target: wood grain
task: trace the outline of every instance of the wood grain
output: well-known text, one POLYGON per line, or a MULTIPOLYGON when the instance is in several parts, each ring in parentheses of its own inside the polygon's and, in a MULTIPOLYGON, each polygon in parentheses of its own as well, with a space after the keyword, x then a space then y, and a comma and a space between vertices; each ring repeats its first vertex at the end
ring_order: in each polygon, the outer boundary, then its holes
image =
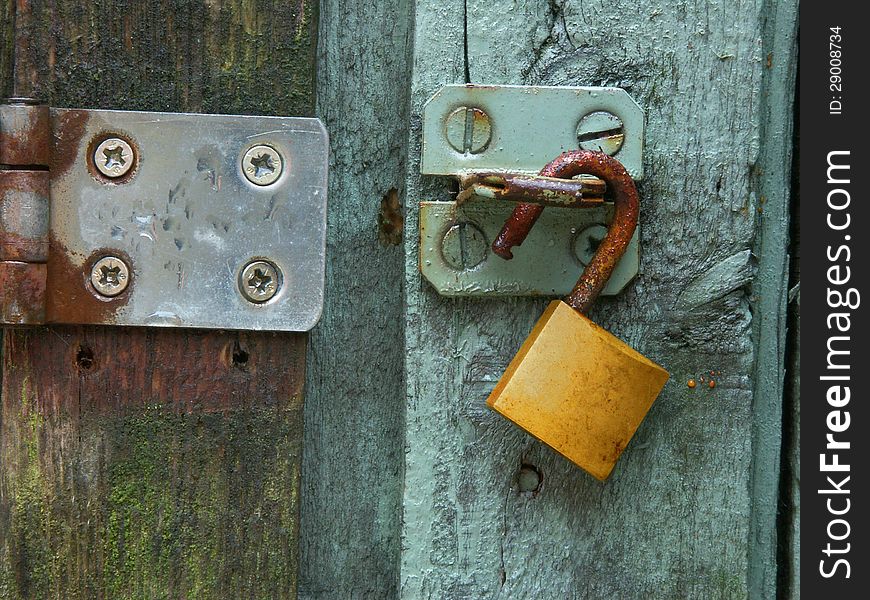
POLYGON ((321 22, 318 53, 318 112, 330 133, 332 161, 330 175, 327 245, 326 297, 322 321, 311 334, 305 408, 306 429, 303 477, 300 592, 301 598, 334 599, 395 598, 397 591, 403 462, 404 365, 402 284, 404 264, 401 240, 403 214, 397 197, 403 192, 407 137, 412 1, 402 0, 348 2, 336 0, 320 0, 321 22))
POLYGON ((749 594, 755 598, 767 598, 789 590, 776 587, 785 566, 777 561, 777 548, 781 531, 775 525, 782 500, 790 491, 779 488, 783 437, 781 429, 789 427, 793 412, 790 403, 784 402, 786 369, 794 368, 787 353, 787 330, 789 271, 791 245, 789 239, 791 207, 799 206, 791 199, 793 154, 797 65, 797 3, 767 2, 762 7, 762 52, 765 58, 761 94, 759 136, 762 141, 754 170, 752 190, 757 194, 759 217, 753 251, 759 262, 751 290, 753 317, 753 339, 756 355, 753 408, 753 461, 750 493, 753 504, 749 541, 749 594))
POLYGON ((784 357, 776 345, 784 280, 771 274, 785 259, 782 225, 787 222, 788 190, 760 197, 787 173, 794 38, 794 2, 774 11, 770 2, 713 3, 466 1, 417 4, 406 223, 407 365, 406 457, 401 596, 413 598, 773 598, 775 519, 769 500, 776 497, 782 378, 759 383, 757 348, 764 348, 764 378, 784 357), (646 111, 645 178, 641 186, 642 263, 640 276, 619 298, 599 300, 591 318, 669 370, 672 378, 606 484, 598 483, 484 407, 485 398, 543 309, 543 300, 451 300, 438 297, 418 274, 416 201, 449 199, 446 181, 419 177, 421 104, 443 84, 467 81, 484 84, 609 85, 625 88, 646 111), (765 321, 752 320, 759 309, 774 311, 765 321), (767 51, 773 52, 778 71, 767 68, 767 51), (703 377, 705 384, 689 389, 686 381, 703 377), (764 254, 755 254, 764 231, 764 254), (764 214, 775 207, 770 225, 764 214))
POLYGON ((789 327, 790 360, 785 400, 784 423, 783 469, 781 499, 779 504, 780 524, 780 535, 778 551, 780 561, 779 594, 778 598, 790 600, 800 600, 800 424, 800 297, 798 288, 796 298, 790 302, 789 327))
MULTIPOLYGON (((303 378, 306 342, 305 335, 68 327, 5 331, 0 426, 0 598, 293 598, 296 587, 303 378)), ((125 2, 59 1, 18 1, 15 22, 15 93, 38 96, 54 105, 126 109, 310 115, 314 109, 315 3, 248 0, 125 2)), ((8 36, 0 56, 9 56, 8 36)))
POLYGON ((14 30, 14 17, 15 7, 14 0, 3 0, 0 4, 0 97, 6 98, 12 95, 12 91, 14 50, 14 39, 15 35, 14 30))
POLYGON ((297 557, 299 459, 301 452, 301 391, 306 347, 302 336, 224 334, 215 332, 189 332, 169 345, 167 336, 136 329, 57 327, 6 332, 3 366, 0 490, 0 598, 63 598, 292 597, 297 557))

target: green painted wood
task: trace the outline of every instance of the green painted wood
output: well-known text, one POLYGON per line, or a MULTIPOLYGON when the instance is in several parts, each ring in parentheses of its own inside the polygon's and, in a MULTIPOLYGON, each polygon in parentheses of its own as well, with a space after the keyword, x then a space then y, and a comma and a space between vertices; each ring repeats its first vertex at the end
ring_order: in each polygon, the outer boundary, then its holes
POLYGON ((753 407, 752 472, 750 492, 753 504, 749 543, 749 593, 752 598, 772 598, 777 592, 778 568, 777 559, 778 511, 790 490, 779 490, 783 420, 790 421, 792 405, 783 404, 785 372, 787 366, 787 302, 790 264, 789 247, 790 222, 795 84, 797 73, 797 2, 766 2, 762 7, 761 19, 762 29, 763 76, 760 100, 760 153, 753 170, 753 191, 757 194, 759 217, 753 253, 757 258, 757 271, 751 287, 753 304, 753 340, 756 349, 755 384, 753 407))
POLYGON ((407 387, 406 454, 400 596, 414 598, 770 598, 775 587, 775 538, 783 350, 780 345, 784 279, 773 274, 786 261, 788 154, 794 57, 795 3, 747 2, 740 3, 558 2, 453 0, 417 4, 406 208, 407 387), (464 83, 611 85, 626 88, 647 112, 644 183, 641 187, 642 260, 640 277, 619 299, 601 299, 591 317, 672 372, 672 378, 607 483, 600 484, 487 409, 485 398, 544 307, 540 300, 450 300, 438 297, 418 274, 416 201, 449 199, 445 180, 419 177, 419 117, 423 103, 441 84, 464 83), (691 390, 688 380, 704 381, 691 390))
POLYGON ((321 0, 318 57, 317 113, 330 131, 332 157, 330 177, 327 247, 326 295, 323 318, 311 335, 306 394, 302 510, 300 598, 351 599, 395 597, 398 577, 403 451, 403 344, 404 316, 402 286, 404 263, 401 243, 402 212, 398 194, 403 192, 407 137, 412 1, 402 0, 346 2, 337 0, 321 0))
POLYGON ((779 542, 779 555, 781 559, 781 571, 779 597, 785 600, 800 600, 800 345, 800 298, 798 286, 796 297, 790 302, 789 329, 788 337, 791 353, 788 373, 784 420, 785 440, 788 444, 783 447, 783 488, 781 495, 780 509, 782 518, 780 530, 782 538, 779 542))
MULTIPOLYGON (((292 598, 296 596, 302 427, 302 391, 307 335, 293 334, 179 331, 130 328, 54 327, 4 331, 0 423, 0 598, 292 598)), ((55 105, 128 109, 307 115, 313 114, 316 3, 251 0, 116 2, 17 0, 14 41, 9 35, 9 21, 3 20, 0 66, 9 69, 10 44, 15 47, 15 92, 39 96, 55 105)))

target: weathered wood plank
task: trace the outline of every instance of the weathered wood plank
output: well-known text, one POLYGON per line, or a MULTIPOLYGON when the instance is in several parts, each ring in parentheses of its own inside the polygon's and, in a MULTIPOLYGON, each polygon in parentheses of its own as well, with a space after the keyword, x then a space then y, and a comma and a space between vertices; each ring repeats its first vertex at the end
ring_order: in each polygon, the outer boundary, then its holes
POLYGON ((17 2, 16 28, 19 50, 16 56, 15 82, 18 88, 56 106, 223 113, 311 116, 314 106, 314 50, 317 22, 316 2, 301 0, 283 2, 276 0, 159 0, 151 2, 73 1, 26 0, 17 2))
POLYGON ((190 332, 170 347, 151 332, 133 329, 60 327, 6 333, 0 436, 0 598, 59 598, 292 597, 297 557, 297 500, 301 441, 301 392, 305 353, 304 337, 190 332), (249 358, 241 364, 239 347, 249 358))
POLYGON ((330 599, 395 598, 398 578, 403 445, 403 272, 401 195, 406 157, 412 2, 408 0, 346 2, 322 0, 318 60, 318 112, 330 132, 332 153, 325 305, 322 321, 311 335, 306 394, 302 512, 300 597, 330 599))
MULTIPOLYGON (((130 597, 291 598, 296 587, 302 401, 306 335, 67 327, 5 331, 0 442, 0 598, 125 598, 130 597)), ((275 114, 313 114, 315 2, 286 3, 263 0, 169 1, 143 3, 17 1, 16 93, 35 95, 57 106, 275 114)))
POLYGON ((4 0, 0 5, 0 97, 9 97, 12 93, 12 82, 14 38, 14 0, 4 0))
MULTIPOLYGON (((778 560, 780 568, 778 582, 778 599, 799 600, 800 596, 800 397, 800 224, 797 214, 800 203, 800 194, 797 169, 792 170, 792 195, 791 204, 794 217, 791 222, 791 244, 790 281, 787 342, 788 358, 786 374, 783 413, 783 446, 781 484, 779 511, 780 537, 778 541, 778 560)), ((795 118, 793 167, 799 164, 799 118, 795 118)), ((795 117, 800 115, 799 95, 795 95, 795 117)))
POLYGON ((789 280, 789 232, 791 200, 794 104, 797 69, 797 3, 766 2, 762 7, 762 49, 765 66, 760 105, 760 150, 754 173, 755 179, 753 187, 759 198, 759 224, 753 251, 758 260, 757 272, 752 284, 753 314, 753 339, 756 349, 755 385, 753 407, 753 460, 750 492, 753 504, 749 551, 749 593, 752 598, 773 598, 777 592, 778 571, 777 554, 777 516, 780 500, 788 491, 779 490, 783 418, 784 377, 786 368, 787 300, 789 280))
POLYGON ((790 302, 789 329, 788 337, 791 354, 787 375, 783 425, 784 429, 783 468, 781 499, 779 506, 781 516, 780 527, 782 537, 779 541, 780 574, 778 598, 785 600, 800 600, 800 342, 800 296, 798 287, 796 298, 790 302))
MULTIPOLYGON (((763 334, 753 329, 750 292, 769 294, 773 306, 783 298, 780 280, 754 278, 785 260, 785 245, 755 263, 761 194, 778 180, 757 170, 758 162, 787 171, 788 161, 776 163, 766 145, 789 142, 766 137, 789 123, 782 119, 763 130, 767 102, 775 102, 767 76, 787 94, 794 27, 794 3, 784 3, 775 31, 792 32, 779 40, 785 71, 765 68, 773 31, 764 24, 772 6, 764 2, 712 3, 461 1, 417 3, 406 226, 407 366, 406 462, 401 593, 407 598, 771 598, 773 513, 758 504, 776 493, 776 473, 766 482, 756 476, 776 462, 781 402, 774 385, 756 386, 756 347, 763 334), (613 85, 626 88, 648 113, 642 188, 642 263, 640 276, 620 298, 599 301, 592 318, 671 371, 672 378, 608 482, 601 485, 485 408, 484 399, 544 307, 540 300, 449 300, 438 297, 420 277, 417 264, 416 201, 448 199, 445 182, 419 176, 419 118, 423 101, 443 84, 470 82, 555 85, 613 85), (704 383, 691 390, 685 382, 703 377, 704 383), (773 438, 759 443, 760 430, 773 438)), ((767 321, 762 325, 769 368, 783 362, 772 343, 780 333, 767 321)), ((767 196, 764 211, 776 204, 775 220, 787 214, 787 193, 767 196)), ((763 226, 768 244, 776 227, 763 226)))

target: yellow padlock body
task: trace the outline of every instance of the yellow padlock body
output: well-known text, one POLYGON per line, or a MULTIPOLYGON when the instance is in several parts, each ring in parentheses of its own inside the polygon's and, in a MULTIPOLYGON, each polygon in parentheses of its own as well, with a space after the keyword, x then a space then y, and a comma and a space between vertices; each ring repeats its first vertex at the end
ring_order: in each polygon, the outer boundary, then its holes
POLYGON ((551 303, 526 340, 487 400, 488 405, 600 480, 605 480, 670 376, 665 370, 560 300, 551 303))

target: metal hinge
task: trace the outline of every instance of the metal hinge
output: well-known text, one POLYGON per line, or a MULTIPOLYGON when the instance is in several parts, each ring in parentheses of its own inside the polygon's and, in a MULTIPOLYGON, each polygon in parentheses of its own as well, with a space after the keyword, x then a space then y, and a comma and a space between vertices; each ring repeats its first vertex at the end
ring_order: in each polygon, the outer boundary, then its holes
MULTIPOLYGON (((420 202, 420 270, 442 296, 547 296, 567 294, 603 237, 612 217, 613 205, 606 201, 603 184, 599 179, 545 180, 536 177, 542 167, 561 153, 578 148, 601 151, 616 157, 636 181, 643 176, 642 152, 644 128, 644 112, 625 91, 617 88, 448 85, 439 90, 424 106, 421 174, 455 176, 461 185, 457 202, 429 201, 420 202), (540 196, 536 201, 549 204, 523 246, 513 249, 514 260, 502 260, 489 248, 516 204, 501 201, 508 187, 540 196)), ((618 294, 638 273, 639 248, 637 231, 602 294, 618 294)))
POLYGON ((319 119, 307 118, 160 113, 50 108, 28 100, 13 99, 0 106, 0 324, 99 324, 288 331, 306 331, 315 325, 323 308, 328 151, 328 136, 319 119))

